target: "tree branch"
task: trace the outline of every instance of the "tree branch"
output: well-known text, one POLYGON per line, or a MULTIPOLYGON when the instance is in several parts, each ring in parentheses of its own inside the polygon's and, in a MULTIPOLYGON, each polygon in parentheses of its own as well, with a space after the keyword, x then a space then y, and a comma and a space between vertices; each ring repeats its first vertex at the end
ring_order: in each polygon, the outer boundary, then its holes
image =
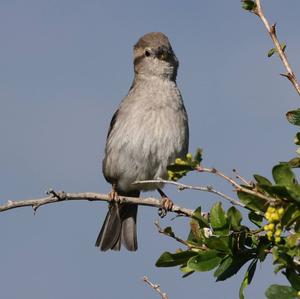
POLYGON ((236 188, 236 191, 240 191, 248 194, 253 195, 260 198, 265 200, 269 203, 275 202, 277 201, 276 198, 269 196, 267 196, 255 190, 246 188, 238 183, 233 179, 221 172, 215 168, 206 168, 199 165, 197 168, 196 166, 196 170, 200 172, 205 172, 214 174, 222 178, 228 182, 234 187, 236 188))
MULTIPOLYGON (((35 199, 30 199, 17 201, 13 201, 9 200, 7 203, 0 205, 0 213, 8 210, 22 207, 26 207, 30 206, 35 211, 41 206, 49 204, 62 202, 65 201, 76 201, 80 200, 93 201, 104 201, 109 202, 110 198, 108 194, 92 193, 93 192, 77 193, 56 192, 52 190, 48 192, 48 196, 43 198, 35 199)), ((131 197, 119 196, 119 203, 125 203, 134 204, 159 208, 161 208, 161 200, 154 198, 150 197, 146 198, 140 198, 131 197)), ((174 204, 170 211, 172 212, 190 217, 193 215, 193 210, 188 209, 175 205, 174 204)))
POLYGON ((285 67, 287 71, 287 73, 282 75, 288 78, 291 83, 292 83, 298 94, 299 96, 300 94, 300 86, 294 73, 289 63, 286 55, 280 44, 279 40, 278 40, 275 27, 276 27, 276 24, 270 25, 264 14, 261 4, 261 0, 255 0, 256 7, 254 8, 253 12, 260 18, 267 30, 273 42, 279 56, 285 67))
POLYGON ((170 227, 167 227, 170 229, 162 229, 159 223, 159 221, 155 221, 155 223, 154 223, 158 230, 158 232, 171 238, 172 238, 178 242, 188 247, 189 249, 193 247, 186 241, 176 236, 170 227))
POLYGON ((179 243, 183 244, 184 245, 190 249, 194 248, 204 250, 208 250, 207 246, 203 245, 191 244, 187 241, 184 240, 177 236, 176 236, 171 227, 164 228, 166 229, 161 228, 159 221, 155 221, 155 223, 154 223, 158 230, 158 232, 175 240, 179 243))
POLYGON ((157 292, 158 292, 162 299, 168 299, 168 298, 167 294, 162 291, 161 290, 159 285, 157 284, 152 283, 148 278, 149 277, 144 276, 143 279, 144 282, 146 283, 157 292))
POLYGON ((188 185, 173 181, 161 179, 159 178, 160 179, 153 180, 137 181, 132 184, 134 184, 161 183, 173 185, 178 186, 176 187, 180 190, 186 190, 184 189, 193 190, 208 192, 215 194, 229 201, 231 204, 240 206, 244 208, 246 206, 242 203, 219 191, 215 190, 212 186, 196 186, 188 185))

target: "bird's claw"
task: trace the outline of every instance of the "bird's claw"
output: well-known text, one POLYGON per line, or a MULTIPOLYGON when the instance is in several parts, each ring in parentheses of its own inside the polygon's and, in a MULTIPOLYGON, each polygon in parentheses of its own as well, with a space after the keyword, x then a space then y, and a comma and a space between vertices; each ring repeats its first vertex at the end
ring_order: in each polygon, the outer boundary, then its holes
POLYGON ((113 190, 108 194, 110 202, 118 202, 120 201, 117 191, 114 190, 114 187, 113 190))
POLYGON ((167 197, 163 197, 161 203, 161 208, 159 208, 158 213, 161 218, 165 217, 166 216, 168 211, 172 211, 171 210, 173 206, 173 204, 172 200, 167 197))

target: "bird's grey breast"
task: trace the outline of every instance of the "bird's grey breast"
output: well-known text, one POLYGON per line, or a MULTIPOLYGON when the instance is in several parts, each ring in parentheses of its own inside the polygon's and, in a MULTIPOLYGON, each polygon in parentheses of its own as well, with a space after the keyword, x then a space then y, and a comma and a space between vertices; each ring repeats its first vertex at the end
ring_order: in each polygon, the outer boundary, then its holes
MULTIPOLYGON (((107 139, 106 149, 103 167, 103 171, 105 176, 110 182, 115 181, 121 190, 130 190, 136 188, 136 186, 131 185, 133 181, 140 180, 154 179, 159 177, 166 178, 167 172, 166 167, 177 157, 182 157, 187 153, 188 147, 188 123, 187 116, 179 89, 173 81, 153 77, 147 80, 136 81, 134 85, 122 102, 115 117, 107 139)), ((157 187, 156 185, 145 185, 140 187, 142 189, 153 189, 157 187)))

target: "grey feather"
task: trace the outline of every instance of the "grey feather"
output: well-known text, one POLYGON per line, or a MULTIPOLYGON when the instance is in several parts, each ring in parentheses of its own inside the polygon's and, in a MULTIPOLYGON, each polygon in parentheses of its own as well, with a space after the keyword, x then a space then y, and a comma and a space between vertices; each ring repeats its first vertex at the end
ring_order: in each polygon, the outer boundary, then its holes
MULTIPOLYGON (((106 251, 110 249, 118 251, 121 247, 122 243, 128 250, 133 251, 137 250, 137 234, 136 229, 137 205, 125 204, 121 204, 114 202, 109 204, 109 209, 97 239, 95 246, 99 247, 101 251, 106 251)), ((120 196, 138 197, 141 192, 137 191, 136 192, 124 193, 119 193, 120 196)))

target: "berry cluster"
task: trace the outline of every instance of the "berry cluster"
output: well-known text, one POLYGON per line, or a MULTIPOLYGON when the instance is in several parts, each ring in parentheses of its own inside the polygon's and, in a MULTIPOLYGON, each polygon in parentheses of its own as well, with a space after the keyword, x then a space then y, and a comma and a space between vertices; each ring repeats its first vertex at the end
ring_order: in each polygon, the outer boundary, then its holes
POLYGON ((185 159, 177 158, 175 160, 175 164, 183 165, 187 165, 191 164, 193 157, 194 156, 190 153, 188 153, 187 155, 186 153, 186 157, 185 159))
POLYGON ((179 179, 187 174, 187 172, 193 170, 193 169, 198 163, 198 162, 193 160, 193 156, 191 153, 187 153, 185 158, 177 158, 175 159, 175 163, 171 164, 168 168, 168 176, 169 180, 177 181, 179 179))
POLYGON ((265 214, 265 218, 267 219, 269 223, 264 226, 264 229, 268 238, 270 241, 274 239, 275 243, 279 243, 281 241, 282 227, 280 221, 284 213, 284 209, 283 207, 277 208, 270 206, 269 206, 265 214))

